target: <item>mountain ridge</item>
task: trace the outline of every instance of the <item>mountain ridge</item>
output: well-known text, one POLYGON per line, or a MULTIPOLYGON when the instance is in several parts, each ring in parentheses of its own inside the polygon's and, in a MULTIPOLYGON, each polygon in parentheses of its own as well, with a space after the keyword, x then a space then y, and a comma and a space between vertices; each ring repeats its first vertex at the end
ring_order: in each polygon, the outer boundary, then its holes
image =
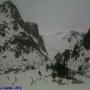
POLYGON ((42 36, 40 36, 38 28, 38 25, 36 23, 32 22, 24 22, 24 21, 20 15, 18 10, 16 6, 10 1, 7 1, 0 4, 0 43, 1 41, 0 46, 0 63, 1 61, 0 66, 1 64, 0 68, 0 72, 3 73, 9 72, 17 70, 17 71, 23 69, 23 70, 27 69, 28 66, 28 69, 33 66, 34 67, 36 67, 38 64, 43 63, 48 59, 48 54, 46 49, 44 45, 44 40, 43 42, 42 36))

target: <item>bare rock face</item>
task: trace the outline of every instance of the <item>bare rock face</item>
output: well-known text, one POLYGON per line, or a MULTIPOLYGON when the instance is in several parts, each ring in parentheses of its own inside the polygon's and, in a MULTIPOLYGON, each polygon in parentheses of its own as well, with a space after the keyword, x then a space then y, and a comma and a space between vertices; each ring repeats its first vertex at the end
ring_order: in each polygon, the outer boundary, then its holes
POLYGON ((90 50, 90 27, 89 29, 85 36, 84 35, 83 43, 84 47, 88 50, 90 50))

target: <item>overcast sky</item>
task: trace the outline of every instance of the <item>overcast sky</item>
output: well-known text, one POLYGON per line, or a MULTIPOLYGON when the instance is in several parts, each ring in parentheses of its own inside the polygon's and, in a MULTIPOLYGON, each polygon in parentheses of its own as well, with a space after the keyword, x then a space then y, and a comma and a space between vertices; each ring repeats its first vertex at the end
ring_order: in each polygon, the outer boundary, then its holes
POLYGON ((12 0, 10 1, 14 1, 14 2, 17 6, 20 12, 21 16, 23 16, 24 19, 28 21, 32 21, 36 22, 39 26, 40 32, 45 33, 43 34, 48 34, 53 33, 57 31, 69 30, 76 29, 80 31, 87 31, 88 28, 90 24, 90 0, 12 0))

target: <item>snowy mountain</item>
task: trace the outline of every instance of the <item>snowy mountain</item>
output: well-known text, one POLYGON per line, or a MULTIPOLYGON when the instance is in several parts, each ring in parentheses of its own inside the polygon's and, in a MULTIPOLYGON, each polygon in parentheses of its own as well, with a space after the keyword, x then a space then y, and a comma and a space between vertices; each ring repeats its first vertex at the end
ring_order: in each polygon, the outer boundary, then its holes
POLYGON ((75 43, 75 44, 72 49, 66 48, 68 49, 66 49, 62 52, 57 53, 54 58, 55 60, 53 64, 52 68, 54 71, 54 79, 55 77, 55 76, 60 77, 69 78, 76 79, 80 79, 80 77, 84 76, 88 78, 90 78, 90 28, 89 31, 83 36, 81 37, 83 38, 78 39, 75 43), (79 77, 76 77, 77 76, 79 77))
MULTIPOLYGON (((51 89, 59 87, 59 85, 72 84, 80 84, 86 82, 86 83, 90 83, 90 28, 89 30, 86 34, 82 34, 74 30, 72 30, 68 32, 59 32, 51 36, 47 37, 43 36, 43 38, 39 33, 38 26, 36 23, 32 22, 25 22, 20 15, 18 10, 16 6, 10 1, 7 1, 0 4, 0 85, 9 85, 14 87, 16 85, 21 85, 23 89, 22 90, 35 90, 38 88, 44 89, 48 88, 51 89)), ((65 89, 66 90, 67 90, 67 85, 65 89)), ((57 89, 61 89, 61 86, 60 88, 57 89)))
POLYGON ((78 71, 85 74, 90 77, 90 28, 87 33, 83 36, 83 38, 77 41, 72 51, 72 53, 68 63, 68 67, 75 71, 78 71))
POLYGON ((72 31, 64 32, 59 32, 49 37, 43 37, 47 51, 50 57, 53 59, 55 55, 59 52, 63 52, 65 49, 69 49, 72 50, 74 46, 78 39, 80 39, 84 36, 82 34, 74 30, 70 30, 72 31))
POLYGON ((43 64, 43 62, 47 60, 47 52, 45 47, 44 44, 42 37, 42 36, 39 35, 38 25, 36 23, 32 22, 24 22, 24 21, 20 15, 18 10, 16 6, 10 1, 7 1, 0 4, 0 74, 4 73, 8 73, 14 71, 14 72, 18 72, 19 70, 23 70, 23 71, 27 69, 33 69, 42 64, 43 64))

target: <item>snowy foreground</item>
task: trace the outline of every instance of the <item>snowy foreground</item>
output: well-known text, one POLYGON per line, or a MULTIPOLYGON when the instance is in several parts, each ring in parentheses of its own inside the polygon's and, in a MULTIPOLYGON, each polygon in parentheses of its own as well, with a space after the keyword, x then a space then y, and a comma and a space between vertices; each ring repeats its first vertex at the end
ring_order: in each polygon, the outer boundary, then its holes
POLYGON ((90 80, 86 80, 88 81, 86 83, 78 84, 71 84, 71 80, 64 80, 62 81, 68 84, 59 84, 56 82, 54 82, 52 78, 50 77, 52 76, 48 76, 44 75, 47 74, 49 75, 49 73, 45 73, 45 71, 43 76, 38 75, 38 71, 36 70, 28 70, 30 71, 22 72, 16 74, 10 73, 12 74, 1 75, 0 78, 0 86, 13 86, 11 87, 17 86, 21 86, 22 89, 20 90, 90 90, 90 82, 89 84, 90 80))

